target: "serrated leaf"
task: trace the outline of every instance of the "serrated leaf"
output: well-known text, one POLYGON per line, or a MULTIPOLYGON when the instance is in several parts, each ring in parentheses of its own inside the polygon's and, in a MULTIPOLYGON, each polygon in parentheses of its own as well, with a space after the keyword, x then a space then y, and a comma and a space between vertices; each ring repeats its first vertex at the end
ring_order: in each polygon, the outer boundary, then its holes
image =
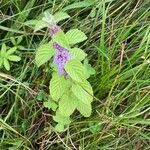
POLYGON ((68 94, 63 95, 60 101, 59 102, 59 110, 61 114, 65 116, 69 116, 73 113, 77 106, 77 98, 76 98, 72 95, 70 93, 66 93, 68 94))
POLYGON ((70 49, 70 47, 67 39, 63 31, 59 31, 61 32, 57 32, 54 36, 53 34, 53 38, 52 36, 54 42, 56 42, 63 47, 67 49, 70 49))
POLYGON ((50 82, 50 94, 53 100, 58 101, 59 99, 60 98, 61 98, 64 93, 67 89, 67 82, 64 77, 65 76, 57 75, 59 74, 54 74, 50 82))
POLYGON ((74 48, 70 49, 71 54, 72 58, 72 59, 76 59, 80 61, 84 60, 87 55, 82 49, 78 48, 74 48))
POLYGON ((48 44, 41 45, 38 49, 36 53, 35 60, 36 63, 38 67, 39 67, 45 63, 49 60, 50 60, 51 57, 55 54, 55 50, 52 46, 52 45, 48 43, 48 44))
POLYGON ((67 13, 63 12, 58 12, 54 14, 54 18, 57 23, 60 21, 64 20, 65 19, 70 18, 70 17, 67 13))
POLYGON ((85 69, 80 61, 74 59, 73 61, 73 59, 69 61, 65 64, 65 69, 68 74, 72 79, 76 81, 81 82, 86 79, 86 74, 85 69))
POLYGON ((34 30, 34 32, 36 32, 46 27, 48 27, 48 25, 45 21, 41 20, 39 20, 36 24, 34 30))
POLYGON ((72 91, 75 96, 81 101, 82 101, 82 103, 89 105, 93 100, 93 90, 89 82, 87 81, 83 81, 85 82, 80 83, 80 85, 76 84, 73 84, 72 87, 72 91))
POLYGON ((77 108, 78 111, 85 117, 89 117, 90 116, 92 111, 91 104, 86 104, 80 101, 78 101, 77 108))
POLYGON ((71 44, 76 44, 82 42, 87 39, 87 36, 81 31, 77 29, 73 29, 69 30, 66 34, 66 37, 70 45, 71 44))
POLYGON ((7 59, 11 61, 17 62, 21 60, 21 57, 20 57, 16 55, 9 55, 11 56, 7 56, 7 59))
POLYGON ((6 53, 7 56, 12 54, 16 51, 17 47, 13 47, 9 49, 6 53))
POLYGON ((10 65, 7 59, 5 58, 3 58, 3 64, 6 70, 9 71, 10 69, 10 65))
POLYGON ((55 121, 63 125, 66 125, 71 123, 70 117, 66 116, 63 116, 59 111, 58 109, 55 116, 53 116, 54 121, 55 121))
POLYGON ((63 124, 58 123, 55 127, 55 130, 59 132, 65 131, 63 130, 65 129, 63 124))

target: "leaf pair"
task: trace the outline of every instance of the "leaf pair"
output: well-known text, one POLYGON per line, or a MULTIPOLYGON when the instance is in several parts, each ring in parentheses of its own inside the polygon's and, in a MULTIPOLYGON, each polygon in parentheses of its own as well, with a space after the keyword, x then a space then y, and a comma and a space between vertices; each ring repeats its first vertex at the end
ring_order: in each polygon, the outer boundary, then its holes
POLYGON ((89 82, 85 80, 82 81, 82 83, 73 83, 70 81, 65 79, 64 76, 61 76, 55 73, 52 78, 50 82, 50 94, 53 100, 59 103, 59 110, 63 116, 70 116, 74 111, 77 108, 82 115, 86 117, 90 116, 91 112, 91 103, 93 99, 93 91, 91 86, 89 82))

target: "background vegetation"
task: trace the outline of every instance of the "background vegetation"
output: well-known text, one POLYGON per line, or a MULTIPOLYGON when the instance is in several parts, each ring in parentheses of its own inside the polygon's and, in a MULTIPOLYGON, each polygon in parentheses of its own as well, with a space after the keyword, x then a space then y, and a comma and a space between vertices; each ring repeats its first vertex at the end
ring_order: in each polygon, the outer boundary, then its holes
POLYGON ((17 53, 22 59, 17 63, 10 62, 11 71, 7 71, 3 68, 0 69, 0 150, 49 150, 54 149, 99 150, 107 150, 111 149, 116 150, 146 150, 150 149, 150 0, 130 0, 126 1, 122 0, 86 0, 82 1, 68 0, 2 0, 0 3, 0 46, 4 43, 11 48, 15 46, 18 50, 17 53), (35 64, 34 58, 36 49, 40 44, 48 41, 47 31, 33 32, 33 27, 26 24, 27 20, 36 19, 46 10, 49 10, 51 13, 62 10, 68 13, 72 17, 68 20, 61 22, 62 29, 65 31, 70 28, 78 28, 86 33, 88 40, 81 45, 88 55, 90 62, 97 72, 89 80, 93 87, 95 95, 94 101, 92 105, 93 111, 91 117, 87 118, 81 117, 78 113, 74 113, 72 122, 67 131, 62 133, 58 133, 53 130, 54 123, 52 119, 52 112, 43 107, 43 102, 47 100, 49 80, 51 79, 51 71, 48 64, 43 66, 39 69, 35 64), (19 43, 15 41, 19 38, 19 43))

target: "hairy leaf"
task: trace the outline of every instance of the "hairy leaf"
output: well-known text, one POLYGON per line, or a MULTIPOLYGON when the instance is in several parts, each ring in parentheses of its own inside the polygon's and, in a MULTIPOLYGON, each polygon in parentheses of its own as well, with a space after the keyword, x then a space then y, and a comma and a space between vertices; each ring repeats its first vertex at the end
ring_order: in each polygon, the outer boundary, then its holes
POLYGON ((91 104, 86 104, 80 101, 78 101, 77 108, 78 111, 85 117, 89 117, 90 116, 92 111, 91 104))
POLYGON ((87 55, 82 49, 78 48, 73 48, 69 51, 71 52, 72 59, 76 59, 80 61, 84 60, 87 55))
POLYGON ((62 12, 58 12, 54 14, 54 18, 57 23, 60 21, 64 20, 68 18, 70 18, 70 17, 67 13, 60 11, 62 12))
POLYGON ((85 69, 80 61, 74 59, 73 61, 73 59, 69 61, 65 64, 65 69, 66 71, 72 79, 76 81, 81 82, 86 79, 86 74, 85 69))
POLYGON ((73 113, 76 108, 77 104, 77 98, 76 98, 72 95, 70 93, 68 94, 63 95, 60 101, 59 102, 59 109, 60 113, 64 115, 65 116, 69 116, 73 113))
POLYGON ((58 43, 58 44, 67 49, 70 49, 70 47, 67 39, 63 31, 59 31, 61 32, 57 32, 52 38, 54 39, 52 40, 58 43))
POLYGON ((93 91, 91 86, 89 82, 87 81, 83 81, 85 82, 80 83, 80 85, 76 84, 73 84, 72 87, 72 91, 75 96, 81 101, 83 102, 81 103, 90 104, 93 100, 93 91))
POLYGON ((69 30, 66 34, 66 38, 68 39, 69 44, 76 44, 82 42, 87 39, 87 36, 81 31, 77 29, 73 29, 69 30))
POLYGON ((50 94, 53 100, 58 101, 59 99, 60 98, 61 98, 64 93, 67 89, 67 82, 64 77, 65 76, 57 75, 59 74, 54 74, 50 82, 50 94))
POLYGON ((39 20, 36 24, 34 30, 34 32, 36 32, 46 27, 48 27, 48 25, 45 21, 41 20, 39 20))
POLYGON ((42 64, 43 64, 47 62, 49 59, 50 61, 50 58, 54 55, 55 51, 55 50, 52 46, 52 45, 48 43, 48 44, 41 45, 38 49, 36 53, 35 60, 36 63, 39 68, 42 64))

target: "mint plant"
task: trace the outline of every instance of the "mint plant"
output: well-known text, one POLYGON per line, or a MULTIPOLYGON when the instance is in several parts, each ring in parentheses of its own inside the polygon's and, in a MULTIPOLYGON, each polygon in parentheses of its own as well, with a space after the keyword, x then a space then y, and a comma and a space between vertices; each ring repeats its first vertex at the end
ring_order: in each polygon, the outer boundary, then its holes
POLYGON ((18 56, 14 54, 16 52, 17 48, 18 47, 14 47, 7 49, 7 48, 5 44, 2 44, 1 50, 0 53, 0 68, 4 67, 8 72, 10 69, 10 62, 12 61, 13 62, 17 62, 21 60, 22 59, 18 56))
MULTIPOLYGON (((62 30, 57 24, 55 13, 54 16, 45 11, 45 15, 42 19, 42 23, 44 20, 44 25, 39 27, 39 29, 36 25, 36 31, 48 26, 48 35, 51 36, 51 42, 41 45, 37 50, 36 54, 35 61, 38 67, 39 67, 48 61, 52 58, 52 64, 53 72, 49 87, 50 91, 50 97, 48 101, 44 102, 44 106, 55 111, 55 115, 53 117, 54 121, 58 124, 54 127, 58 131, 64 131, 66 125, 71 123, 70 115, 71 116, 76 109, 85 117, 89 117, 92 111, 91 104, 93 100, 93 90, 90 84, 87 80, 94 71, 92 67, 88 63, 86 58, 87 54, 81 49, 77 47, 72 47, 75 45, 86 40, 87 38, 85 34, 81 31, 77 29, 72 29, 65 33, 62 30)), ((67 17, 63 17, 56 12, 57 20, 62 21, 60 20, 65 19, 69 16, 67 15, 67 17)), ((66 14, 61 12, 60 14, 66 14)))

